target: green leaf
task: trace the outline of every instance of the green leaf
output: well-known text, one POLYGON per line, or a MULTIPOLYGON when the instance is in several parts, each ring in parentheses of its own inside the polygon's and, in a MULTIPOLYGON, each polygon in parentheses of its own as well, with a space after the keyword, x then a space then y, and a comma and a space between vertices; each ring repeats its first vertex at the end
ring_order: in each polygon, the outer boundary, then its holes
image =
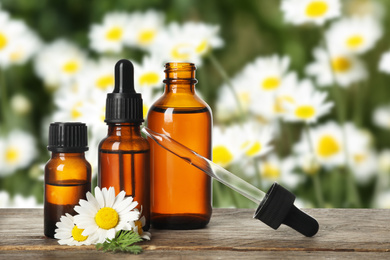
POLYGON ((95 245, 97 250, 101 250, 104 252, 123 252, 135 254, 138 254, 142 252, 142 247, 132 244, 134 244, 143 240, 142 239, 139 235, 139 234, 132 231, 118 231, 113 239, 107 239, 103 243, 99 243, 95 245))

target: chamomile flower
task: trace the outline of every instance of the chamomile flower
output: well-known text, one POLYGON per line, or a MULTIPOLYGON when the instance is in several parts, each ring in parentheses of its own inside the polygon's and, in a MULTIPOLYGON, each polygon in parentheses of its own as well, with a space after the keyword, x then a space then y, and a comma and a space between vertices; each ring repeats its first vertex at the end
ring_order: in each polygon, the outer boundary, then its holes
POLYGON ((35 70, 37 75, 44 80, 45 84, 50 87, 55 87, 62 83, 68 83, 75 79, 77 75, 81 72, 87 62, 85 53, 80 48, 68 41, 60 39, 44 47, 38 54, 35 60, 35 70))
POLYGON ((373 48, 375 44, 382 35, 382 29, 379 22, 368 16, 362 17, 355 16, 350 18, 344 18, 332 24, 331 28, 326 32, 326 36, 329 46, 336 46, 340 47, 343 51, 354 53, 361 54, 373 48))
POLYGON ((327 94, 328 93, 324 92, 316 91, 310 80, 303 80, 296 89, 293 98, 294 102, 285 102, 283 103, 286 109, 286 112, 284 117, 286 121, 300 122, 313 123, 317 122, 318 118, 328 113, 333 106, 333 102, 326 102, 327 94))
POLYGON ((296 25, 307 23, 313 23, 317 25, 323 25, 326 21, 340 16, 341 10, 341 5, 339 0, 283 0, 281 4, 281 8, 284 14, 284 17, 286 21, 296 25))
MULTIPOLYGON (((344 154, 344 142, 342 136, 342 132, 340 126, 331 121, 319 126, 311 128, 311 138, 315 157, 317 158, 318 162, 326 167, 330 167, 339 166, 343 164, 345 159, 344 154)), ((297 154, 306 155, 311 153, 311 148, 308 143, 306 133, 302 133, 300 141, 295 145, 294 150, 297 154)))
POLYGON ((386 191, 384 192, 380 192, 382 193, 378 194, 374 201, 373 206, 376 208, 383 208, 390 209, 390 191, 386 191))
POLYGON ((94 243, 89 236, 86 236, 82 235, 83 229, 81 229, 76 225, 75 225, 73 216, 65 212, 65 216, 61 216, 60 221, 56 223, 57 229, 56 228, 54 238, 59 239, 58 243, 61 245, 68 245, 72 246, 89 245, 94 244, 94 243))
POLYGON ((200 66, 202 62, 202 57, 213 49, 222 47, 223 43, 222 39, 218 35, 220 27, 201 23, 188 22, 182 25, 175 23, 170 24, 162 34, 158 41, 151 47, 150 51, 164 58, 164 61, 174 61, 179 62, 181 61, 192 62, 200 66))
MULTIPOLYGON (((128 29, 129 23, 129 14, 122 12, 111 12, 113 13, 108 13, 104 16, 102 24, 93 24, 89 33, 90 47, 94 50, 100 53, 107 52, 112 52, 117 53, 121 51, 128 37, 128 33, 131 31, 128 29)), ((131 28, 132 30, 135 28, 131 28)))
POLYGON ((374 111, 373 116, 373 121, 375 125, 384 129, 390 129, 390 105, 386 105, 384 106, 377 107, 374 111))
POLYGON ((272 140, 272 130, 268 127, 261 127, 259 123, 251 121, 242 126, 242 131, 239 138, 240 144, 240 148, 244 155, 248 157, 258 157, 264 155, 274 148, 269 144, 272 140))
POLYGON ((244 68, 242 72, 242 76, 246 78, 252 82, 254 88, 264 93, 273 93, 279 89, 283 84, 290 63, 290 59, 286 56, 280 57, 277 55, 266 57, 261 57, 257 58, 254 62, 249 64, 244 68))
POLYGON ((375 152, 371 150, 367 149, 363 149, 360 151, 353 151, 350 156, 349 160, 349 164, 352 171, 358 183, 363 184, 367 184, 376 174, 378 168, 377 166, 377 162, 375 152))
MULTIPOLYGON (((142 227, 144 227, 146 223, 146 219, 145 216, 143 216, 138 220, 137 220, 134 222, 130 222, 131 230, 140 235, 140 237, 146 240, 150 240, 151 238, 151 233, 149 232, 143 231, 142 227)), ((142 205, 141 208, 140 215, 142 215, 142 205)))
POLYGON ((25 115, 29 113, 32 107, 31 104, 30 100, 25 96, 21 94, 17 94, 11 97, 10 104, 12 109, 16 115, 25 115))
POLYGON ((222 129, 216 125, 213 129, 213 143, 212 154, 213 162, 218 164, 223 167, 227 167, 237 160, 241 155, 242 153, 239 148, 240 144, 237 140, 237 137, 241 135, 240 128, 237 126, 232 126, 222 129))
POLYGON ((358 16, 362 17, 365 16, 369 16, 377 19, 381 19, 385 16, 386 10, 386 9, 383 4, 383 1, 371 0, 346 0, 344 4, 343 2, 345 8, 345 12, 347 16, 358 16))
POLYGON ((379 172, 384 173, 389 173, 390 171, 390 150, 388 149, 384 149, 386 150, 381 151, 378 157, 378 163, 379 172))
POLYGON ((313 53, 316 60, 310 64, 306 68, 306 73, 311 76, 316 77, 316 81, 319 86, 329 86, 334 83, 333 74, 335 75, 335 79, 338 84, 343 87, 348 87, 352 83, 361 81, 367 78, 368 74, 366 69, 363 63, 360 59, 353 55, 345 52, 339 51, 331 51, 330 60, 328 54, 325 50, 320 48, 316 48, 313 53))
POLYGON ((26 26, 24 33, 20 36, 18 40, 17 40, 10 46, 9 59, 10 64, 15 64, 19 65, 23 64, 28 60, 38 51, 41 46, 41 42, 37 35, 32 31, 28 28, 26 26))
POLYGON ((134 64, 134 79, 136 87, 145 88, 157 88, 162 86, 163 80, 165 76, 163 70, 163 63, 162 59, 161 59, 156 56, 145 56, 143 59, 141 64, 134 64))
POLYGON ((163 13, 158 12, 153 10, 149 10, 141 14, 140 12, 131 13, 128 18, 127 27, 129 31, 127 35, 126 44, 130 46, 133 46, 145 49, 149 48, 151 45, 155 43, 159 35, 163 28, 165 18, 163 13))
POLYGON ((0 138, 0 176, 5 176, 11 174, 18 169, 26 167, 30 164, 37 154, 34 137, 28 133, 24 132, 20 130, 14 130, 5 138, 0 138))
POLYGON ((383 53, 380 59, 379 66, 379 70, 385 73, 386 73, 390 74, 390 51, 383 53))
POLYGON ((299 183, 300 183, 301 179, 298 175, 294 173, 295 164, 293 159, 289 157, 284 159, 280 159, 279 157, 274 154, 270 155, 258 162, 259 166, 260 176, 263 187, 268 187, 275 181, 282 184, 291 189, 296 188, 299 183))
POLYGON ((92 240, 96 241, 98 243, 104 242, 106 238, 110 239, 114 238, 117 232, 126 228, 129 224, 131 222, 138 220, 140 212, 135 207, 139 204, 130 197, 125 198, 125 192, 121 191, 115 198, 115 190, 111 186, 108 190, 104 187, 101 191, 97 186, 95 189, 95 198, 89 191, 87 194, 87 200, 80 200, 79 202, 80 206, 75 206, 75 211, 80 214, 74 217, 75 224, 81 229, 85 229, 80 235, 86 236, 90 236, 92 240))

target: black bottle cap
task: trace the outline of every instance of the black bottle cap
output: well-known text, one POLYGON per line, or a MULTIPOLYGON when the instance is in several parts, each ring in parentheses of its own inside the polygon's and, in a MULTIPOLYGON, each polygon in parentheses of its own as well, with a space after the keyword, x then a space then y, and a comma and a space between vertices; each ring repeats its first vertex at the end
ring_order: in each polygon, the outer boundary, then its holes
POLYGON ((50 151, 64 153, 68 152, 73 153, 77 153, 84 152, 88 150, 88 140, 87 128, 86 124, 78 122, 56 122, 50 124, 49 131, 49 137, 47 149, 50 151))
POLYGON ((275 182, 268 191, 265 197, 261 202, 255 213, 254 218, 258 219, 274 229, 278 229, 281 224, 285 224, 308 237, 314 236, 318 232, 319 226, 318 222, 313 218, 300 210, 293 204, 296 196, 275 182))
POLYGON ((116 63, 115 68, 115 86, 113 92, 107 94, 106 106, 106 110, 105 123, 143 123, 143 107, 141 94, 135 92, 134 83, 134 69, 133 65, 129 60, 125 59, 121 59, 116 63))

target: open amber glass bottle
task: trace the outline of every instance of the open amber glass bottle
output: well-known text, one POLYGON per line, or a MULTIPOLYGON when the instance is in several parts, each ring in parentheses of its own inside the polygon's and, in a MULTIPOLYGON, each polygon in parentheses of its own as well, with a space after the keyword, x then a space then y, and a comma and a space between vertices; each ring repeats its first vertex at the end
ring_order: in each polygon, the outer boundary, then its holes
MULTIPOLYGON (((211 178, 154 143, 150 141, 151 147, 151 221, 154 228, 175 229, 188 229, 201 228, 207 225, 210 219, 212 211, 211 202, 211 178)), ((148 128, 156 132, 166 134, 205 157, 211 159, 212 114, 209 106, 195 93, 195 85, 197 81, 195 77, 195 65, 191 63, 166 63, 165 68, 166 77, 164 81, 165 85, 165 92, 150 108, 147 119, 148 128)))

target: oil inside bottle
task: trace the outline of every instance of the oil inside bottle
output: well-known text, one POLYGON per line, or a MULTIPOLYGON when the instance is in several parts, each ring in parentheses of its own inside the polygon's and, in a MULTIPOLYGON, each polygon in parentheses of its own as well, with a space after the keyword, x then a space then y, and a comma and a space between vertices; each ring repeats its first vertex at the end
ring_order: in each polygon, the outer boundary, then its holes
POLYGON ((60 217, 66 213, 68 213, 73 216, 77 214, 74 210, 74 206, 79 205, 79 199, 86 199, 86 193, 91 190, 91 183, 83 180, 66 180, 64 181, 58 181, 54 184, 46 183, 45 186, 45 198, 44 213, 45 217, 44 226, 44 231, 45 235, 49 237, 54 238, 54 232, 56 228, 56 223, 60 221, 60 217))
MULTIPOLYGON (((152 194, 151 215, 153 227, 157 228, 176 229, 188 229, 201 228, 207 225, 211 216, 211 178, 196 168, 191 166, 181 159, 150 140, 151 147, 152 172, 152 194)), ((154 131, 162 133, 166 133, 177 141, 182 143, 199 154, 208 158, 211 158, 211 115, 208 107, 192 108, 167 108, 155 106, 149 111, 148 118, 148 128, 154 131)))

